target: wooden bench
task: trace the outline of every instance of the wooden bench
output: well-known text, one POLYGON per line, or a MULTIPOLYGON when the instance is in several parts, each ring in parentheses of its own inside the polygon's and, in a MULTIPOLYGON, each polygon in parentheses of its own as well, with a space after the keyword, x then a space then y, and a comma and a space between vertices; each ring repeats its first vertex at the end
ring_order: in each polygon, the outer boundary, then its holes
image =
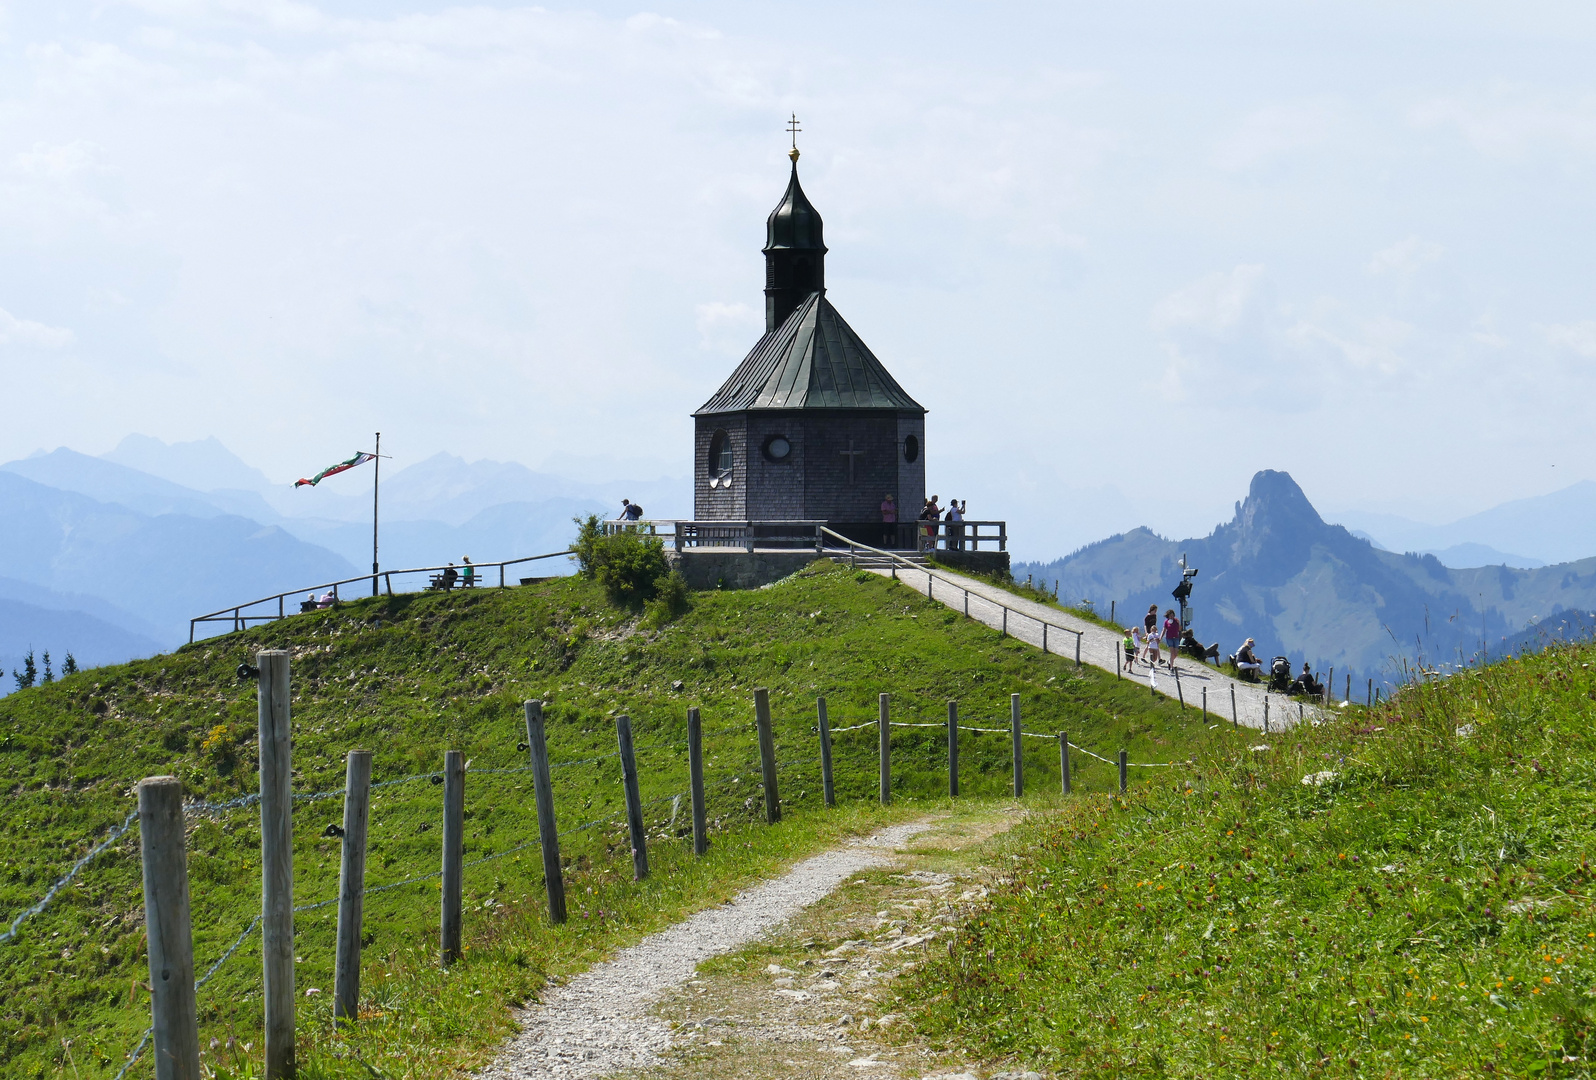
MULTIPOLYGON (((429 576, 429 590, 443 591, 451 587, 445 584, 445 574, 440 573, 429 576)), ((474 574, 469 577, 462 574, 457 578, 452 587, 457 588, 473 588, 480 575, 474 574)))

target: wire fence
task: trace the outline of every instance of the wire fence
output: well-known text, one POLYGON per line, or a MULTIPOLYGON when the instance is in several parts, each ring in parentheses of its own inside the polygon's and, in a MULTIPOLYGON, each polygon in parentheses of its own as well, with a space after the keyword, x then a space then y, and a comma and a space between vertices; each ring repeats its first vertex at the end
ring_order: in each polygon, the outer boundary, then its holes
MULTIPOLYGON (((754 811, 764 786, 763 775, 792 777, 819 771, 830 800, 834 768, 850 758, 846 747, 827 743, 827 737, 874 728, 883 723, 880 717, 828 728, 819 754, 793 757, 807 739, 820 734, 822 726, 807 719, 789 718, 768 723, 786 732, 779 746, 770 738, 770 760, 760 756, 708 767, 722 774, 711 780, 698 777, 705 807, 712 796, 720 800, 740 787, 745 811, 754 811)), ((40 916, 89 865, 117 844, 139 818, 136 810, 115 826, 61 876, 38 901, 18 914, 0 937, 0 945, 14 940, 25 922, 40 916)), ((651 827, 646 817, 641 826, 654 841, 692 838, 689 829, 676 830, 684 800, 693 798, 690 790, 673 792, 640 803, 636 809, 644 814, 670 804, 669 817, 656 815, 651 827)), ((887 719, 889 728, 968 732, 1060 741, 1061 735, 1023 730, 1016 713, 1007 726, 887 719)), ((263 915, 256 913, 195 981, 196 997, 262 928, 263 915)), ((194 800, 183 804, 184 815, 217 817, 261 804, 261 794, 251 793, 221 802, 194 800)), ((562 840, 609 828, 628 828, 629 810, 623 806, 588 820, 560 828, 553 834, 562 840)), ((366 898, 437 880, 446 873, 442 868, 384 883, 360 884, 360 893, 366 898)), ((542 837, 535 836, 460 863, 462 872, 541 847, 542 837)), ((367 791, 386 790, 416 784, 443 785, 445 773, 433 770, 370 783, 367 791)), ((625 758, 623 749, 546 764, 550 776, 564 771, 625 758)), ((767 735, 757 723, 742 722, 700 732, 700 740, 716 740, 759 733, 761 747, 767 735)), ((464 776, 486 779, 536 774, 539 765, 470 768, 467 761, 464 776)), ((1129 765, 1144 768, 1173 768, 1186 762, 1118 762, 1070 741, 1069 748, 1110 766, 1129 765)), ((291 805, 306 805, 349 795, 345 786, 321 791, 291 793, 291 805)), ((115 1077, 123 1079, 150 1048, 153 1028, 145 1030, 115 1077)), ((686 738, 660 740, 632 748, 632 755, 659 750, 686 751, 686 738)), ((295 914, 316 911, 340 903, 339 895, 292 906, 295 914)), ((330 825, 322 837, 342 836, 343 830, 330 825)), ((1016 749, 1016 777, 1024 766, 1016 749)))

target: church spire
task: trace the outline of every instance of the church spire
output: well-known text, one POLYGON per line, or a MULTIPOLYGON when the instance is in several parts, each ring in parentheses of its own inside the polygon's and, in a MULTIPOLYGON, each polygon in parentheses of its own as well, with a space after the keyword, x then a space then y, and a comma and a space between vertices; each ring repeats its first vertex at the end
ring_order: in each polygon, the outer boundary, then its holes
POLYGON ((788 125, 794 140, 789 156, 793 164, 790 179, 782 199, 767 220, 767 242, 763 250, 766 261, 766 316, 767 332, 775 331, 810 294, 824 291, 824 256, 827 250, 824 244, 822 219, 802 190, 796 171, 799 154, 796 145, 797 122, 795 115, 788 125))

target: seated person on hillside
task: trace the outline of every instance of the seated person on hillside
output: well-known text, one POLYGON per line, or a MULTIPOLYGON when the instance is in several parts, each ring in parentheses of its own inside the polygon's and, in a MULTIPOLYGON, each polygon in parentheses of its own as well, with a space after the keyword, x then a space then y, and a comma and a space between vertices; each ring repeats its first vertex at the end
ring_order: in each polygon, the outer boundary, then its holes
POLYGON ((301 613, 317 610, 318 606, 316 596, 312 593, 306 596, 308 597, 301 603, 300 609, 301 613))
POLYGON ((322 609, 331 608, 337 600, 333 592, 330 590, 319 599, 317 606, 322 609))
POLYGON ((1249 637, 1242 646, 1230 659, 1237 669, 1240 677, 1248 681, 1257 681, 1262 667, 1255 654, 1253 648, 1255 643, 1254 639, 1249 637))
POLYGON ((1182 634, 1179 646, 1181 651, 1201 661, 1206 661, 1211 659, 1217 664, 1219 656, 1219 645, 1204 646, 1196 639, 1191 627, 1186 627, 1182 634))
POLYGON ((1270 667, 1269 690, 1277 692, 1286 693, 1292 684, 1292 676, 1289 658, 1282 656, 1277 656, 1272 659, 1270 667))
POLYGON ((440 583, 441 588, 446 591, 453 588, 459 578, 459 574, 452 561, 447 567, 442 576, 440 583))
POLYGON ((467 587, 474 585, 476 575, 474 566, 468 556, 464 558, 463 584, 467 587))
POLYGON ((1324 688, 1322 683, 1315 679, 1309 664, 1305 661, 1301 672, 1293 682, 1289 693, 1296 694, 1303 694, 1318 697, 1323 696, 1324 688))

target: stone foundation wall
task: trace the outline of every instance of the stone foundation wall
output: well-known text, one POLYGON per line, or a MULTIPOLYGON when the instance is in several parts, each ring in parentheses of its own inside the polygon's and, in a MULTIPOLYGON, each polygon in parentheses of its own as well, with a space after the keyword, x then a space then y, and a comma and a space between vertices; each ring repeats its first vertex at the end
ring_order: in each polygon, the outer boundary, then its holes
POLYGON ((666 551, 667 560, 685 576, 690 588, 697 590, 757 588, 788 576, 815 561, 818 556, 811 550, 757 552, 689 550, 685 552, 666 551))
POLYGON ((934 555, 935 560, 953 569, 982 574, 997 573, 1007 575, 1010 571, 1010 554, 1005 551, 957 551, 937 550, 934 555))

